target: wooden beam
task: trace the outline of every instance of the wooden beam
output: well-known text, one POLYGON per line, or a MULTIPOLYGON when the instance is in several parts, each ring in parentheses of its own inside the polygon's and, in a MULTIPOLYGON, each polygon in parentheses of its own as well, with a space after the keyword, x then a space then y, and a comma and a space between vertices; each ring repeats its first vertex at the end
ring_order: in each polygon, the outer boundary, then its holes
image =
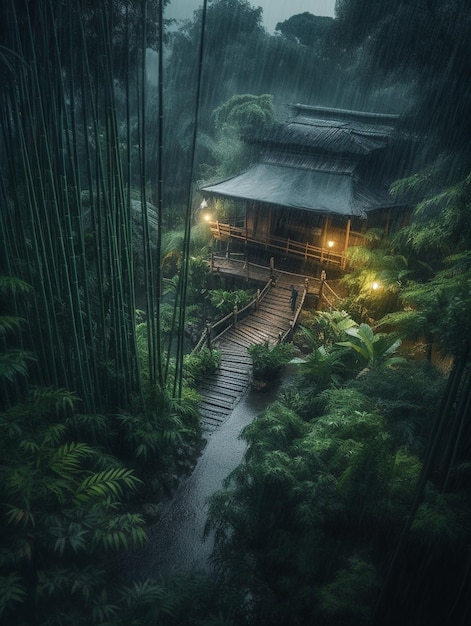
POLYGON ((345 254, 348 248, 351 226, 351 219, 350 217, 347 221, 346 227, 345 240, 344 248, 341 263, 341 268, 345 270, 346 261, 345 254))

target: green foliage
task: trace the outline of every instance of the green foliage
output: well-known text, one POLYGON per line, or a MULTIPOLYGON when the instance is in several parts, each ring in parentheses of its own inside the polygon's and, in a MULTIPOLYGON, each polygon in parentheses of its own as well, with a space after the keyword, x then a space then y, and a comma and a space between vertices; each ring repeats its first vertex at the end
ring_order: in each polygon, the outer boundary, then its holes
POLYGON ((294 342, 298 345, 307 347, 305 349, 313 349, 321 346, 326 347, 334 344, 343 339, 345 330, 350 327, 354 327, 356 323, 345 311, 321 312, 316 311, 308 318, 303 319, 303 323, 296 333, 294 342))
POLYGON ((4 379, 10 383, 14 382, 17 376, 26 377, 28 372, 28 363, 34 362, 36 359, 32 354, 26 351, 17 349, 8 349, 0 353, 0 379, 4 379))
POLYGON ((273 124, 275 121, 273 102, 273 96, 267 94, 259 96, 248 94, 234 96, 214 110, 213 115, 214 124, 217 131, 226 133, 231 132, 240 135, 250 135, 261 130, 266 126, 273 124))
POLYGON ((369 562, 357 557, 350 557, 344 569, 338 570, 333 581, 321 587, 317 592, 321 611, 328 623, 355 625, 364 625, 372 622, 375 598, 380 588, 381 580, 373 565, 369 562))
POLYGON ((311 381, 315 382, 321 390, 331 384, 339 384, 342 379, 342 374, 345 368, 342 358, 344 351, 336 349, 327 350, 324 346, 319 346, 308 355, 305 360, 301 360, 299 366, 300 375, 311 381))
POLYGON ((253 368, 253 378, 258 381, 270 382, 279 377, 283 368, 291 359, 296 352, 296 348, 290 343, 281 343, 271 346, 266 342, 261 344, 253 344, 248 347, 248 351, 252 358, 253 368))
POLYGON ((401 85, 401 99, 413 95, 414 101, 409 112, 409 118, 414 130, 426 134, 433 128, 435 139, 439 141, 438 151, 444 147, 450 152, 459 149, 469 154, 465 139, 469 134, 469 95, 467 85, 462 83, 461 77, 469 74, 470 45, 469 36, 470 19, 464 0, 455 0, 445 3, 429 2, 419 5, 403 0, 392 3, 385 0, 374 3, 374 7, 366 0, 339 0, 336 4, 336 17, 332 29, 332 38, 336 51, 350 69, 354 58, 356 69, 365 86, 390 84, 394 86, 401 85), (399 39, 402 45, 395 55, 390 54, 392 47, 399 39), (446 60, 448 51, 452 46, 455 52, 454 58, 446 60))
POLYGON ((471 200, 470 196, 471 174, 464 179, 453 185, 441 190, 435 195, 421 201, 414 210, 414 221, 404 234, 408 238, 408 242, 415 252, 421 253, 436 259, 437 251, 440 251, 441 256, 445 256, 457 251, 456 244, 458 240, 469 243, 467 235, 467 217, 471 200))
POLYGON ((240 289, 232 291, 226 291, 222 289, 213 289, 210 294, 211 300, 211 304, 219 316, 222 317, 232 312, 235 306, 237 306, 239 310, 248 305, 253 298, 253 294, 248 291, 240 289))
POLYGON ((380 369, 374 369, 350 382, 349 387, 358 391, 371 398, 384 416, 390 433, 397 446, 403 446, 416 454, 422 451, 429 436, 436 410, 445 387, 445 380, 442 374, 428 362, 410 362, 406 361, 393 368, 380 369))
MULTIPOLYGON (((379 238, 373 237, 368 245, 348 248, 347 254, 350 265, 350 271, 343 277, 342 282, 346 285, 349 294, 342 304, 345 309, 359 322, 363 321, 370 322, 385 314, 400 308, 400 300, 401 290, 412 276, 421 278, 425 272, 428 276, 427 268, 412 258, 408 258, 394 248, 394 242, 383 235, 379 238)), ((367 240, 369 234, 376 234, 370 231, 366 233, 367 240)))
POLYGON ((375 334, 372 328, 366 324, 362 323, 357 327, 348 328, 345 332, 353 339, 346 341, 338 342, 338 345, 352 349, 359 355, 368 369, 379 365, 391 367, 403 362, 403 357, 393 356, 401 344, 401 340, 394 337, 388 334, 380 333, 375 334))
POLYGON ((332 24, 333 18, 313 15, 312 13, 305 12, 292 16, 283 22, 277 24, 275 30, 281 33, 284 37, 297 42, 303 45, 312 47, 317 50, 322 49, 322 40, 326 35, 332 24))
POLYGON ((74 623, 92 623, 115 610, 106 600, 108 580, 103 568, 106 551, 116 552, 143 544, 146 539, 143 520, 140 515, 123 510, 123 504, 138 487, 139 481, 132 471, 119 465, 115 458, 107 466, 107 455, 86 443, 67 439, 68 427, 55 421, 73 412, 76 397, 64 390, 35 388, 25 403, 0 414, 0 451, 3 461, 0 471, 0 492, 3 508, 1 520, 2 540, 0 547, 0 611, 14 624, 28 623, 32 616, 40 623, 68 623, 80 609, 83 617, 74 623))
POLYGON ((216 543, 215 563, 233 583, 241 586, 253 595, 257 611, 269 611, 266 602, 274 603, 270 611, 270 624, 298 624, 314 617, 320 622, 360 624, 371 617, 380 581, 374 549, 400 528, 408 512, 420 470, 418 461, 403 449, 395 449, 380 413, 374 410, 374 401, 355 390, 342 388, 323 391, 318 408, 319 416, 307 423, 281 402, 275 402, 241 434, 248 444, 245 462, 227 478, 224 490, 213 496, 210 507, 210 525, 215 529, 216 543), (342 585, 349 582, 349 592, 342 595, 342 585))
POLYGON ((4 576, 0 576, 0 618, 13 614, 18 605, 20 605, 25 601, 27 592, 25 587, 22 583, 22 579, 16 574, 11 573, 4 576))
POLYGON ((154 411, 149 413, 135 414, 121 413, 117 416, 118 428, 120 435, 120 447, 123 455, 133 461, 145 465, 149 464, 156 465, 163 462, 164 458, 167 458, 172 448, 182 442, 184 435, 190 432, 176 413, 160 414, 154 411))
POLYGON ((8 276, 0 275, 0 296, 3 297, 7 296, 11 294, 14 298, 18 294, 26 294, 32 292, 32 286, 28 283, 21 279, 15 276, 8 276))
POLYGON ((464 545, 469 541, 470 535, 468 520, 471 509, 468 491, 461 491, 454 493, 439 493, 433 483, 429 482, 426 487, 424 500, 420 505, 412 525, 410 541, 413 546, 422 548, 429 555, 441 559, 444 554, 448 555, 451 560, 459 560, 464 545))
POLYGON ((204 348, 198 352, 193 352, 185 356, 184 361, 184 377, 189 387, 196 387, 202 382, 203 382, 206 376, 214 373, 220 367, 221 352, 217 350, 211 350, 207 348, 204 348))

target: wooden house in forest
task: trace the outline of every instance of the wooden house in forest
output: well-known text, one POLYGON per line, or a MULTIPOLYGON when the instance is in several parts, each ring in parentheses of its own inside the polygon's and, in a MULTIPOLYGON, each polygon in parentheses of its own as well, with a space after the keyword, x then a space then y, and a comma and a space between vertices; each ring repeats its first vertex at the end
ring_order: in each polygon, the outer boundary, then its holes
POLYGON ((217 239, 243 245, 245 250, 262 249, 275 256, 300 259, 343 269, 346 265, 345 251, 351 246, 362 244, 366 230, 377 227, 389 232, 402 226, 407 219, 408 206, 397 204, 388 192, 391 181, 406 175, 412 147, 408 138, 397 130, 399 116, 297 104, 292 106, 293 117, 257 137, 250 138, 249 142, 260 149, 260 160, 245 171, 224 180, 199 186, 204 198, 230 199, 239 209, 223 223, 218 221, 210 223, 213 236, 217 239))

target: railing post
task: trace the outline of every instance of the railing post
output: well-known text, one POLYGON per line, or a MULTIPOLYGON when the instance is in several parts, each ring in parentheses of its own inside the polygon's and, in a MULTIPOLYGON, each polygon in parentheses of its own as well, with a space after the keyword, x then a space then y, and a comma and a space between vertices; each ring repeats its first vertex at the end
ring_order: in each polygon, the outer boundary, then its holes
POLYGON ((321 304, 323 293, 324 285, 326 278, 326 274, 325 270, 322 270, 321 272, 318 299, 316 307, 317 311, 319 309, 321 304))
POLYGON ((211 350, 211 322, 208 320, 206 320, 206 344, 208 349, 211 350))
POLYGON ((260 299, 260 288, 258 288, 256 294, 255 306, 255 310, 257 310, 259 309, 260 299))
POLYGON ((274 272, 274 256, 270 257, 270 278, 273 278, 274 272))
POLYGON ((233 322, 234 328, 237 328, 238 326, 238 309, 237 305, 234 305, 233 312, 233 322))

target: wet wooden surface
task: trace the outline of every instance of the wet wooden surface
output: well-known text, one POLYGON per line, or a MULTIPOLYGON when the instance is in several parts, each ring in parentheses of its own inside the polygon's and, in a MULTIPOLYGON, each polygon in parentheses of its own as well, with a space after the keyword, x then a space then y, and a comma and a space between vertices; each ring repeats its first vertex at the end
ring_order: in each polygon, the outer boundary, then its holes
MULTIPOLYGON (((203 427, 208 431, 215 429, 224 421, 247 390, 251 382, 252 368, 252 359, 248 351, 249 345, 267 342, 272 345, 278 342, 279 336, 289 330, 294 315, 290 307, 290 285, 280 281, 276 286, 271 288, 265 297, 260 303, 259 308, 237 324, 237 328, 231 328, 220 338, 214 343, 213 348, 221 351, 221 365, 218 371, 206 379, 199 389, 201 396, 200 408, 203 419, 203 427)), ((303 289, 298 284, 298 292, 303 289)))

